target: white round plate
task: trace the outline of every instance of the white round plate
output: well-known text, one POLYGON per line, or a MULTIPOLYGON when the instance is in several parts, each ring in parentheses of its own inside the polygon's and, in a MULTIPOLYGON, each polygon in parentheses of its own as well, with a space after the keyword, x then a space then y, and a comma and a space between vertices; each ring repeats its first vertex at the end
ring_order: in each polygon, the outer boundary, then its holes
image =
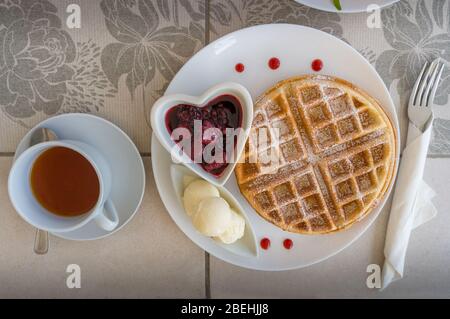
MULTIPOLYGON (((320 57, 324 62, 322 73, 340 77, 356 84, 378 99, 385 108, 398 132, 398 123, 394 105, 384 83, 372 66, 354 49, 344 42, 326 33, 307 27, 285 24, 273 24, 252 27, 229 34, 206 46, 186 63, 174 78, 167 89, 166 94, 179 93, 198 95, 215 84, 226 81, 238 82, 246 87, 254 99, 280 80, 303 74, 311 73, 311 61, 320 57), (274 71, 268 68, 268 60, 274 56, 279 58, 281 62, 280 68, 274 71), (245 72, 237 73, 234 68, 237 62, 245 63, 245 72)), ((264 270, 284 270, 303 267, 323 260, 337 253, 349 245, 361 235, 377 217, 385 200, 370 214, 360 222, 346 230, 334 234, 318 235, 303 235, 285 232, 260 217, 247 202, 240 192, 233 174, 225 186, 238 200, 247 213, 258 241, 265 236, 271 239, 271 247, 267 250, 259 250, 259 257, 246 257, 234 254, 216 244, 214 240, 203 236, 196 232, 175 194, 170 177, 171 156, 158 142, 154 135, 152 141, 152 162, 155 180, 162 200, 172 218, 186 235, 198 245, 213 255, 223 260, 243 267, 264 270), (284 249, 282 243, 285 238, 293 239, 294 245, 291 250, 284 249)))
POLYGON ((136 147, 129 137, 117 126, 106 120, 96 116, 85 114, 63 114, 45 120, 29 131, 19 144, 15 154, 15 159, 28 147, 34 130, 39 127, 46 127, 52 129, 60 139, 68 139, 77 140, 94 146, 107 160, 113 173, 113 183, 110 195, 119 215, 119 226, 111 232, 106 231, 97 226, 94 221, 75 231, 53 234, 59 237, 72 240, 91 240, 103 238, 116 232, 131 220, 141 203, 145 188, 145 172, 142 159, 136 147))
POLYGON ((376 5, 381 8, 390 5, 400 0, 340 0, 342 9, 341 11, 337 10, 334 5, 332 0, 294 0, 297 2, 304 5, 317 9, 330 12, 349 13, 366 12, 369 5, 376 5))

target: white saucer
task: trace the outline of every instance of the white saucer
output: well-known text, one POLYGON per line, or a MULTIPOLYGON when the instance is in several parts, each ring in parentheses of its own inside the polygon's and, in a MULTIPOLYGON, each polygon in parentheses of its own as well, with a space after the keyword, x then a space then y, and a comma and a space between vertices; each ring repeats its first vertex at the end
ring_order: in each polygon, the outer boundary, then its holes
MULTIPOLYGON (((227 81, 237 82, 245 86, 254 99, 270 87, 282 79, 312 72, 311 63, 316 57, 324 60, 324 67, 321 73, 340 77, 356 84, 373 96, 383 105, 398 133, 398 122, 394 104, 383 81, 369 62, 348 44, 326 33, 310 28, 297 25, 281 24, 271 24, 247 28, 227 35, 206 46, 186 63, 176 75, 167 89, 166 94, 179 93, 198 95, 215 84, 227 81), (267 63, 271 57, 277 57, 281 60, 280 68, 274 71, 268 68, 267 63), (242 74, 235 71, 235 64, 240 62, 245 65, 245 70, 242 74)), ((303 267, 319 262, 339 252, 356 240, 369 227, 379 214, 386 200, 387 196, 381 201, 379 206, 365 218, 348 229, 337 233, 324 235, 303 235, 285 232, 260 217, 241 194, 233 174, 224 186, 233 194, 245 211, 258 241, 264 237, 269 237, 271 241, 270 250, 260 250, 258 256, 244 256, 233 253, 217 244, 212 240, 196 232, 175 193, 170 176, 171 156, 152 136, 152 163, 155 181, 162 200, 172 218, 180 228, 193 242, 213 255, 227 262, 248 268, 264 270, 283 270, 303 267), (293 239, 294 245, 292 249, 286 250, 281 243, 286 238, 293 239)))
POLYGON ((339 12, 334 5, 332 0, 294 0, 297 2, 313 8, 321 10, 330 12, 345 13, 351 13, 366 12, 369 5, 376 5, 381 8, 386 7, 400 0, 339 0, 343 9, 339 12))
POLYGON ((16 151, 14 160, 29 146, 31 135, 37 127, 46 127, 52 129, 60 139, 74 139, 92 145, 109 161, 113 175, 113 182, 111 196, 119 215, 119 226, 111 232, 106 231, 98 227, 93 221, 78 230, 62 233, 52 233, 56 236, 72 240, 92 240, 102 238, 111 235, 119 230, 132 219, 140 205, 144 194, 145 186, 145 172, 143 162, 138 150, 132 141, 120 128, 108 121, 99 117, 87 114, 64 114, 47 119, 40 123, 26 134, 20 143, 16 151))

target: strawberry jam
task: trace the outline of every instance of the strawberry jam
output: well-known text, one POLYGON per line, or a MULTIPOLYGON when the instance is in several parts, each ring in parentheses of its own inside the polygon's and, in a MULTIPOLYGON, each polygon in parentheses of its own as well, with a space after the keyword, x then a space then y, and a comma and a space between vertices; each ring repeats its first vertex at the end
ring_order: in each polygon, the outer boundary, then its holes
MULTIPOLYGON (((180 104, 173 107, 167 111, 165 120, 167 129, 171 135, 176 128, 184 128, 188 130, 190 134, 191 149, 190 156, 193 161, 199 157, 194 155, 194 145, 196 141, 201 147, 201 165, 204 170, 216 176, 220 176, 228 165, 226 161, 226 153, 233 150, 227 150, 226 139, 227 129, 236 129, 242 127, 242 108, 238 99, 231 95, 223 95, 215 98, 202 107, 185 104, 180 104), (217 161, 206 161, 204 151, 206 146, 213 150, 212 155, 216 158, 222 159, 217 161), (200 136, 194 129, 196 119, 200 132, 200 136), (197 136, 201 137, 201 142, 193 140, 197 136), (222 143, 215 145, 211 145, 211 143, 217 144, 219 140, 222 136, 222 143), (216 154, 216 152, 221 152, 221 154, 216 154), (216 130, 207 130, 209 129, 218 129, 216 130)), ((236 146, 237 139, 235 136, 233 148, 236 146)), ((177 144, 182 140, 174 140, 177 144)))

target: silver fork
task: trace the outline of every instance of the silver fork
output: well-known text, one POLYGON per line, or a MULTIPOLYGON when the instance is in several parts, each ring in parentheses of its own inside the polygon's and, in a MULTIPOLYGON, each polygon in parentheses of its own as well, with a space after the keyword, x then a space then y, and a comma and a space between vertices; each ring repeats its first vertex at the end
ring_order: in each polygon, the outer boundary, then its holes
MULTIPOLYGON (((404 265, 404 258, 408 244, 410 232, 413 228, 414 214, 420 214, 416 207, 417 196, 424 186, 423 175, 427 154, 426 150, 429 145, 431 134, 431 125, 433 121, 432 105, 444 67, 440 59, 436 59, 431 64, 426 63, 421 71, 412 91, 408 107, 408 113, 409 121, 406 147, 403 152, 399 167, 397 179, 397 185, 394 192, 386 236, 384 252, 386 258, 382 272, 383 280, 383 290, 392 281, 401 277, 404 265)), ((431 198, 422 198, 423 204, 427 203, 431 198)))
POLYGON ((433 118, 432 105, 438 86, 443 71, 445 66, 439 57, 431 63, 426 62, 422 69, 418 78, 413 88, 409 102, 408 109, 408 117, 411 123, 422 132, 426 126, 433 118))

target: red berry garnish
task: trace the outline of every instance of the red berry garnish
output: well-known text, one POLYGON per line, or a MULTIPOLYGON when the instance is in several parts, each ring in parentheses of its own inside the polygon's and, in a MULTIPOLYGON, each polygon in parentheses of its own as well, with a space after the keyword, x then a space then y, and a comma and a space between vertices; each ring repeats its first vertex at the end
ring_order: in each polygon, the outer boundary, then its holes
POLYGON ((273 56, 270 60, 269 58, 268 64, 271 69, 274 70, 278 69, 280 65, 280 60, 278 58, 274 57, 273 56))
POLYGON ((288 249, 288 250, 292 248, 293 246, 293 241, 290 239, 285 239, 283 242, 283 244, 284 248, 288 249))
POLYGON ((237 63, 235 66, 235 68, 236 72, 241 73, 245 70, 245 68, 244 64, 240 63, 237 63))
POLYGON ((262 248, 266 250, 270 247, 270 239, 266 238, 262 238, 264 239, 261 239, 260 243, 261 247, 262 248))
POLYGON ((314 71, 318 72, 322 70, 323 66, 323 61, 319 59, 315 59, 312 63, 311 66, 314 71))

